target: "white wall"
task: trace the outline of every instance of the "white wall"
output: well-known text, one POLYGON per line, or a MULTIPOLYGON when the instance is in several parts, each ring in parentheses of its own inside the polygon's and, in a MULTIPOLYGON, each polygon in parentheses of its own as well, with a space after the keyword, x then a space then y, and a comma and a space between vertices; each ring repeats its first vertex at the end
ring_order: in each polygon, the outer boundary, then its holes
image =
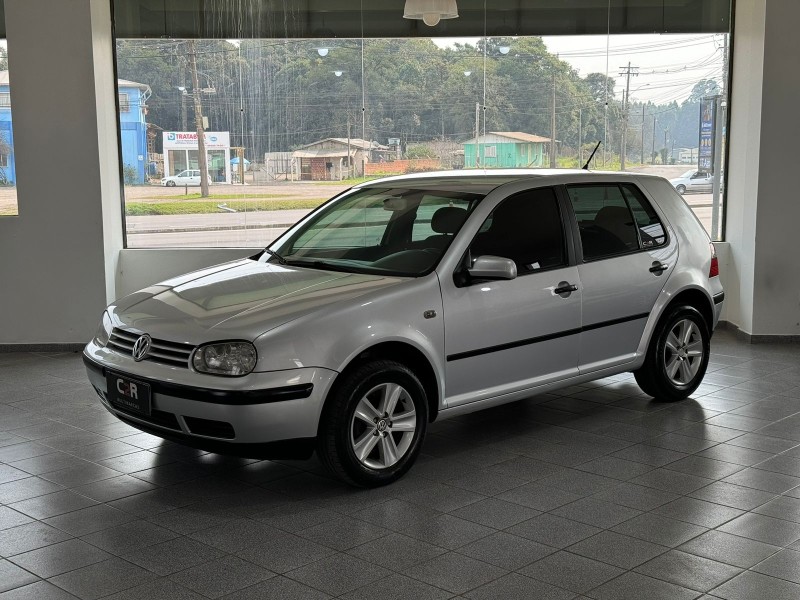
POLYGON ((776 335, 800 336, 800 263, 797 258, 798 225, 800 221, 800 194, 797 190, 798 151, 797 142, 800 137, 800 120, 797 109, 800 92, 800 70, 796 64, 800 54, 800 37, 796 31, 800 20, 800 3, 793 0, 737 0, 736 7, 731 114, 731 129, 726 237, 732 251, 726 271, 726 318, 746 333, 757 336, 776 335))
POLYGON ((74 343, 88 339, 95 328, 104 305, 114 290, 115 263, 122 241, 110 10, 109 0, 5 0, 5 5, 19 209, 19 217, 0 217, 0 344, 74 343))

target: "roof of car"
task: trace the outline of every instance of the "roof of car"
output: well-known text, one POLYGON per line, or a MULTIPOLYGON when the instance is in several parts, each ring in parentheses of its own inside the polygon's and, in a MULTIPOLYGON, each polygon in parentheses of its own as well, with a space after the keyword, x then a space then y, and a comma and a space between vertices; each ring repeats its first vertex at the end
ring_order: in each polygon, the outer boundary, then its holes
POLYGON ((609 176, 616 178, 627 180, 643 177, 654 177, 653 175, 638 173, 599 171, 589 171, 578 169, 514 169, 492 170, 467 169, 463 170, 440 171, 394 176, 366 182, 356 186, 360 188, 373 187, 383 187, 388 184, 412 187, 420 186, 429 187, 460 187, 477 190, 481 188, 487 192, 504 184, 525 179, 555 179, 568 178, 572 180, 585 178, 590 179, 607 180, 609 176))

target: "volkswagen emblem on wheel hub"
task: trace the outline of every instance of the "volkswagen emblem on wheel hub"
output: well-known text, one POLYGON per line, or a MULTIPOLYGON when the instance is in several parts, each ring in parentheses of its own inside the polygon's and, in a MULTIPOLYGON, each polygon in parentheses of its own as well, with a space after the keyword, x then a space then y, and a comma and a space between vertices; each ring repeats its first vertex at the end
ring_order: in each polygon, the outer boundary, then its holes
POLYGON ((148 356, 151 346, 151 338, 147 333, 138 338, 134 344, 132 351, 133 358, 137 362, 144 360, 148 356))

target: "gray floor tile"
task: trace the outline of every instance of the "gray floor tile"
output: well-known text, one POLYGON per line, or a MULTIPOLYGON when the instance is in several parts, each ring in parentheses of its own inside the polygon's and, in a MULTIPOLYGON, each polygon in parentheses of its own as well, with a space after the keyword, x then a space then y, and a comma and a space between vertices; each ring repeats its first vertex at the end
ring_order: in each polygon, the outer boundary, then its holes
POLYGON ((482 499, 486 496, 468 490, 446 485, 437 484, 421 490, 401 495, 399 499, 431 509, 447 512, 457 509, 482 499))
POLYGON ((491 600, 502 599, 513 600, 517 599, 522 600, 533 598, 540 600, 571 600, 575 594, 540 581, 534 580, 517 573, 511 573, 464 594, 468 598, 475 600, 491 600))
POLYGON ((543 486, 537 483, 531 483, 513 489, 497 496, 498 498, 519 504, 541 511, 548 511, 577 500, 583 496, 555 488, 543 486))
POLYGON ((83 541, 75 539, 62 542, 13 556, 8 560, 44 579, 50 578, 63 573, 89 565, 109 559, 111 555, 83 541))
POLYGON ((642 540, 610 531, 605 531, 573 545, 568 548, 569 552, 604 562, 625 569, 631 569, 667 551, 667 547, 655 544, 642 540))
POLYGON ((751 600, 755 599, 784 600, 796 600, 800 595, 800 585, 794 583, 773 578, 759 573, 745 572, 728 582, 713 590, 713 595, 726 600, 751 600))
POLYGON ((277 576, 225 596, 224 600, 327 600, 331 598, 329 595, 293 580, 282 576, 277 576))
POLYGON ((350 549, 348 553, 361 559, 381 566, 391 570, 399 571, 418 563, 426 561, 445 553, 445 549, 401 534, 393 533, 350 549))
POLYGON ((139 586, 128 589, 106 597, 104 600, 154 600, 158 599, 179 600, 202 600, 206 597, 177 584, 166 578, 161 578, 149 582, 139 586))
POLYGON ((337 596, 355 590, 375 581, 388 577, 391 572, 376 565, 346 554, 335 554, 289 572, 287 576, 301 583, 317 589, 333 596, 337 596))
POLYGON ((141 548, 163 542, 178 537, 176 533, 146 521, 139 520, 126 523, 83 536, 83 540, 112 554, 119 555, 141 548))
POLYGON ((99 504, 46 519, 43 522, 75 536, 80 536, 88 534, 133 520, 133 516, 124 512, 105 505, 99 504))
POLYGON ((758 514, 747 513, 721 526, 717 530, 778 546, 787 547, 800 538, 800 524, 758 514))
MULTIPOLYGON (((377 590, 377 595, 383 600, 403 600, 411 598, 418 600, 443 600, 453 597, 450 593, 420 581, 398 574, 393 574, 381 580, 377 590)), ((368 584, 363 587, 341 596, 342 600, 374 600, 376 596, 376 585, 368 584)))
POLYGON ((680 545, 707 531, 704 527, 652 513, 647 513, 611 528, 616 532, 664 546, 675 547, 680 545))
POLYGON ((6 506, 0 506, 0 530, 2 530, 32 522, 33 520, 31 517, 6 506))
POLYGON ((274 573, 247 561, 234 556, 228 556, 195 566, 170 576, 172 581, 210 598, 217 598, 247 587, 274 576, 274 573))
POLYGON ((556 551, 556 549, 506 532, 498 532, 457 549, 460 553, 507 570, 517 570, 556 551))
POLYGON ((70 490, 63 490, 50 494, 42 495, 19 502, 11 505, 15 509, 28 515, 36 519, 44 519, 96 505, 96 501, 74 492, 70 490))
POLYGON ((628 460, 642 463, 656 468, 664 466, 688 456, 687 453, 648 444, 637 444, 614 453, 612 456, 628 460))
POLYGON ((551 514, 605 529, 626 521, 640 515, 641 511, 606 502, 591 497, 581 499, 553 510, 551 514))
POLYGON ((689 600, 699 597, 698 592, 684 588, 680 586, 636 573, 629 572, 597 588, 591 592, 591 596, 600 600, 641 600, 645 598, 649 600, 689 600))
POLYGON ((155 575, 135 565, 117 558, 114 558, 94 564, 56 576, 49 581, 68 592, 85 600, 92 600, 143 584, 154 578, 155 575))
POLYGON ((344 551, 354 547, 389 534, 390 531, 364 521, 347 517, 340 517, 326 522, 297 532, 298 536, 306 538, 340 551, 344 551))
POLYGON ((754 571, 800 584, 800 552, 786 549, 778 552, 752 568, 754 571))
POLYGON ((476 540, 492 534, 494 530, 488 527, 447 514, 443 514, 403 530, 404 534, 427 542, 431 544, 453 550, 476 540))
POLYGON ((496 529, 504 529, 540 514, 537 510, 515 503, 493 498, 487 498, 453 511, 449 514, 454 516, 496 529))
POLYGON ((652 470, 652 467, 643 463, 610 456, 605 456, 582 464, 577 467, 578 469, 603 476, 621 480, 628 480, 652 470))
POLYGON ((164 542, 146 546, 123 554, 121 558, 162 576, 166 576, 188 568, 220 558, 226 554, 222 551, 194 540, 183 537, 178 537, 164 542))
POLYGON ((48 582, 44 581, 40 581, 25 586, 16 588, 0 594, 0 600, 77 600, 75 596, 48 582))
POLYGON ((649 511, 680 498, 678 494, 673 493, 627 482, 625 482, 591 497, 595 499, 643 511, 649 511))
POLYGON ((679 547, 679 550, 742 568, 749 568, 780 550, 779 547, 718 531, 709 531, 679 547))
POLYGON ((564 548, 600 532, 599 528, 550 514, 543 514, 507 529, 507 532, 543 544, 556 548, 564 548))
POLYGON ((714 481, 713 480, 698 476, 671 470, 665 467, 648 472, 633 479, 629 482, 678 494, 688 494, 693 491, 706 486, 714 481))
POLYGON ((237 555, 244 559, 277 573, 284 573, 335 554, 334 550, 310 540, 274 528, 269 537, 263 544, 256 546, 250 546, 238 552, 237 555))
POLYGON ((571 591, 577 593, 585 593, 624 573, 623 569, 576 554, 560 551, 528 566, 519 571, 525 575, 571 591))
POLYGON ((126 475, 106 479, 73 488, 73 491, 100 502, 108 502, 155 489, 156 486, 136 478, 126 475))
POLYGON ((64 532, 41 522, 35 522, 0 531, 0 556, 7 557, 64 541, 74 537, 64 532))
POLYGON ((690 495, 696 498, 719 504, 724 505, 743 510, 751 510, 775 498, 775 493, 734 484, 723 481, 717 481, 705 487, 694 491, 690 495))
POLYGON ((0 593, 34 583, 40 579, 37 576, 13 563, 0 558, 0 593))
POLYGON ((714 528, 743 514, 742 510, 693 498, 683 497, 652 510, 655 513, 709 528, 714 528))
POLYGON ((635 568, 635 571, 654 578, 663 580, 689 589, 706 592, 722 584, 742 572, 739 568, 698 556, 675 550, 673 550, 635 568))
POLYGON ((755 450, 738 446, 731 444, 723 443, 698 453, 697 456, 734 463, 745 466, 752 466, 774 456, 772 453, 755 450))
POLYGON ((745 468, 741 465, 702 457, 693 455, 669 464, 665 468, 715 480, 723 478, 733 474, 745 468))
POLYGON ((38 477, 29 477, 27 478, 18 480, 0 485, 0 502, 10 504, 38 496, 55 492, 64 489, 63 486, 47 481, 38 477))
POLYGON ((786 496, 778 496, 772 500, 754 509, 753 512, 769 516, 800 523, 800 499, 786 496))
POLYGON ((456 553, 448 553, 405 570, 403 574, 456 594, 462 594, 501 577, 508 573, 503 569, 456 553))

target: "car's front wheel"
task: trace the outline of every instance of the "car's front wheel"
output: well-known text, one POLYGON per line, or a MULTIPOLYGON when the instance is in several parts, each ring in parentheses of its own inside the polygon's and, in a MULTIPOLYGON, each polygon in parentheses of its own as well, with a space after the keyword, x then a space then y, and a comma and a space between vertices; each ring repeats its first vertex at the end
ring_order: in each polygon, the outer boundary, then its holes
POLYGON ((166 184, 167 187, 174 187, 176 186, 176 182, 174 181, 167 181, 166 184))
POLYGON ((683 185, 678 185, 676 188, 676 190, 680 195, 684 195, 686 192, 686 187, 683 185))
POLYGON ((374 487, 390 483, 398 479, 410 469, 419 454, 428 422, 428 405, 424 388, 414 373, 403 364, 388 360, 377 360, 365 364, 344 375, 326 404, 321 420, 318 438, 318 453, 324 465, 338 477, 357 486, 374 487))
POLYGON ((690 306, 678 306, 671 310, 660 322, 651 340, 643 366, 634 373, 637 382, 644 392, 660 400, 675 401, 684 399, 691 395, 701 383, 707 368, 710 352, 710 334, 708 325, 698 310, 690 306))

